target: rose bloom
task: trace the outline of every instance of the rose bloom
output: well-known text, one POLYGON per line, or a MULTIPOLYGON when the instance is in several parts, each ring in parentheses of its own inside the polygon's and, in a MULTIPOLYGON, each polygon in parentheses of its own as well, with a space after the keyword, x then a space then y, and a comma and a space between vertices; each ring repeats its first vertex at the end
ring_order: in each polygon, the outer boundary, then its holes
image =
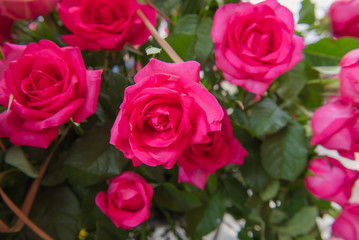
POLYGON ((339 74, 340 88, 340 92, 342 96, 350 98, 354 103, 357 107, 359 104, 359 49, 355 49, 347 53, 342 59, 340 63, 341 69, 340 76, 339 74))
POLYGON ((0 45, 5 41, 10 41, 12 40, 11 33, 11 29, 13 24, 13 20, 7 17, 3 16, 0 13, 0 45))
POLYGON ((152 58, 149 63, 140 71, 134 77, 135 84, 126 88, 124 100, 120 107, 120 111, 112 128, 110 142, 123 152, 126 157, 132 159, 134 167, 143 163, 150 166, 162 165, 167 169, 172 168, 187 145, 203 142, 209 131, 219 131, 221 127, 221 121, 223 117, 223 111, 215 97, 199 84, 200 63, 192 61, 181 63, 166 63, 152 58))
POLYGON ((103 213, 107 215, 118 228, 127 229, 125 230, 131 229, 145 221, 149 218, 151 202, 153 194, 153 189, 141 176, 133 172, 124 172, 119 176, 112 179, 111 180, 107 193, 103 192, 98 193, 95 199, 97 205, 103 213))
POLYGON ((358 10, 359 6, 359 0, 338 0, 331 4, 329 11, 329 15, 334 36, 338 37, 349 36, 355 37, 359 38, 359 14, 358 10))
POLYGON ((352 103, 349 98, 333 97, 328 102, 328 103, 316 110, 311 120, 313 135, 311 143, 312 145, 319 144, 326 148, 336 150, 343 156, 355 160, 354 153, 359 151, 359 110, 354 109, 352 103))
POLYGON ((145 43, 148 39, 150 33, 139 17, 137 16, 136 12, 139 8, 143 12, 154 26, 156 25, 156 11, 147 5, 140 4, 135 0, 79 0, 75 1, 71 0, 62 0, 58 5, 58 10, 59 16, 63 23, 73 34, 61 36, 68 45, 78 46, 82 49, 97 50, 101 49, 112 50, 121 50, 126 42, 135 45, 139 45, 145 43))
POLYGON ((49 13, 55 9, 56 5, 59 0, 0 0, 0 12, 3 11, 3 15, 15 20, 21 20, 26 19, 31 20, 41 15, 45 15, 49 13))
POLYGON ((3 47, 5 58, 0 64, 0 104, 9 108, 0 114, 0 137, 10 137, 10 141, 17 145, 25 145, 46 148, 49 144, 58 134, 59 126, 67 122, 72 118, 74 122, 79 123, 91 114, 95 112, 99 90, 102 70, 86 70, 79 48, 69 47, 61 48, 51 41, 46 40, 42 40, 37 44, 32 42, 26 46, 6 43, 3 47))
POLYGON ((224 77, 227 81, 240 86, 253 93, 263 95, 273 80, 280 75, 295 66, 302 58, 301 52, 304 47, 303 38, 294 35, 294 22, 293 15, 287 8, 282 6, 275 0, 268 0, 254 5, 247 2, 240 2, 237 4, 227 4, 218 9, 215 14, 211 33, 215 46, 216 65, 223 71, 224 77))
POLYGON ((332 226, 332 235, 336 237, 340 237, 345 240, 358 240, 359 238, 359 203, 352 203, 343 207, 342 211, 338 217, 335 221, 332 226))
POLYGON ((204 188, 209 174, 213 173, 225 165, 230 164, 243 164, 245 156, 248 154, 238 141, 233 135, 230 120, 224 109, 224 117, 222 121, 222 130, 220 131, 209 132, 203 142, 197 144, 193 144, 187 147, 181 156, 178 162, 179 168, 179 173, 178 182, 188 182, 202 189, 204 188))
POLYGON ((319 198, 324 199, 328 201, 333 201, 343 206, 343 205, 347 204, 352 194, 352 189, 355 183, 359 176, 359 172, 345 168, 339 161, 333 158, 327 157, 320 157, 312 160, 308 167, 313 175, 305 177, 305 184, 308 190, 314 195, 319 198))

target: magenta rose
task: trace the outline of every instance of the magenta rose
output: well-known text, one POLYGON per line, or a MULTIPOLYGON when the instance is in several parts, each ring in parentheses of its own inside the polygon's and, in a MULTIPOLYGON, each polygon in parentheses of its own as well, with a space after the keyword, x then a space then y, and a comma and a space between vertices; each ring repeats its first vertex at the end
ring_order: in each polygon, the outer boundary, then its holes
POLYGON ((359 152, 359 110, 354 109, 352 103, 349 98, 333 97, 328 101, 328 103, 316 110, 311 120, 313 135, 311 143, 312 145, 319 144, 329 149, 337 150, 341 155, 351 159, 355 159, 354 154, 355 152, 359 152))
POLYGON ((0 13, 0 45, 5 41, 10 41, 12 40, 11 33, 11 29, 13 24, 13 20, 7 17, 3 16, 0 13))
POLYGON ((332 226, 332 235, 336 237, 339 237, 345 240, 358 240, 359 238, 359 203, 352 203, 343 207, 342 211, 338 217, 335 221, 332 226))
POLYGON ((340 76, 339 74, 340 86, 340 92, 342 96, 350 98, 354 103, 354 105, 359 106, 359 49, 355 49, 347 53, 342 59, 340 63, 341 69, 340 76))
POLYGON ((305 184, 308 190, 314 195, 319 198, 324 199, 328 201, 333 201, 343 206, 348 203, 352 193, 352 189, 356 180, 357 180, 359 176, 359 172, 345 168, 339 161, 333 158, 327 157, 313 159, 310 163, 308 167, 313 175, 307 176, 305 179, 305 184))
POLYGON ((120 107, 120 111, 112 128, 110 142, 123 152, 126 157, 132 159, 134 167, 143 163, 150 166, 162 165, 167 169, 172 168, 185 148, 190 144, 202 143, 209 131, 220 131, 223 111, 216 98, 200 85, 199 79, 200 64, 193 61, 181 63, 166 63, 152 58, 149 63, 140 71, 134 77, 135 84, 126 89, 124 100, 120 107))
POLYGON ((359 0, 336 0, 330 7, 329 11, 329 15, 334 36, 338 37, 349 36, 355 37, 359 38, 359 14, 358 10, 359 6, 359 0))
POLYGON ((178 182, 188 182, 202 189, 204 188, 209 174, 213 173, 217 170, 228 164, 243 164, 244 158, 247 154, 246 150, 241 145, 233 135, 229 117, 224 109, 224 117, 222 121, 222 131, 217 131, 209 132, 203 142, 191 145, 186 148, 178 161, 179 171, 178 182))
POLYGON ((153 188, 139 175, 133 172, 125 172, 117 177, 111 179, 107 193, 103 192, 98 193, 95 199, 97 205, 103 213, 107 215, 116 226, 116 227, 128 230, 133 228, 145 221, 149 218, 151 202, 153 195, 153 188))
POLYGON ((21 20, 26 19, 31 20, 41 15, 45 15, 49 13, 55 9, 56 5, 59 0, 0 0, 0 13, 2 10, 3 15, 15 20, 21 20))
POLYGON ((302 56, 301 52, 304 47, 303 38, 294 35, 294 22, 293 15, 287 8, 282 6, 275 0, 268 0, 255 5, 247 2, 240 2, 237 4, 227 4, 218 9, 215 14, 211 33, 215 46, 216 65, 223 71, 224 77, 227 81, 240 86, 253 93, 263 95, 273 80, 280 75, 293 67, 301 60, 302 56))
POLYGON ((156 11, 147 5, 140 4, 135 0, 62 0, 58 5, 58 10, 59 16, 63 23, 73 34, 61 36, 68 45, 78 46, 82 49, 97 50, 101 49, 112 50, 121 50, 126 42, 134 45, 144 44, 148 39, 150 33, 135 12, 139 9, 143 12, 154 26, 156 25, 156 11))
POLYGON ((10 137, 10 141, 17 145, 25 145, 46 148, 49 144, 58 134, 59 126, 67 122, 72 118, 74 122, 79 123, 91 114, 95 112, 99 90, 102 70, 86 70, 79 48, 69 47, 61 48, 51 41, 46 40, 42 40, 37 44, 32 42, 26 46, 6 43, 3 47, 5 58, 0 64, 0 104, 10 109, 0 113, 0 137, 10 137))

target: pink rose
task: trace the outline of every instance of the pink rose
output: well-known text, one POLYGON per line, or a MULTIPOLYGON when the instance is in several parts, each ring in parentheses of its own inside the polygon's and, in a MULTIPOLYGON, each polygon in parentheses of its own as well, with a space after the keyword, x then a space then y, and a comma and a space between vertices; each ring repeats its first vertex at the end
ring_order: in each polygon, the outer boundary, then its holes
POLYGON ((268 0, 255 5, 245 2, 240 2, 237 4, 227 4, 218 9, 215 14, 211 33, 215 46, 216 65, 223 71, 225 79, 230 82, 240 86, 251 92, 263 95, 273 80, 280 75, 295 66, 302 58, 301 52, 304 47, 303 38, 294 35, 294 23, 293 14, 285 7, 278 4, 276 0, 268 0))
POLYGON ((78 48, 70 47, 61 48, 51 41, 45 40, 41 40, 38 44, 32 43, 26 45, 5 44, 3 48, 5 59, 0 62, 0 104, 8 108, 10 96, 14 96, 10 108, 0 114, 0 137, 10 137, 10 141, 17 145, 25 145, 46 148, 49 144, 58 134, 59 126, 67 122, 72 118, 75 122, 79 123, 94 112, 96 107, 100 84, 102 70, 87 70, 82 59, 81 53, 78 48))
POLYGON ((332 235, 338 237, 340 237, 345 240, 358 240, 359 238, 359 203, 351 203, 353 204, 349 204, 342 209, 342 211, 338 217, 335 221, 332 226, 332 235))
POLYGON ((11 41, 11 29, 13 24, 13 20, 4 16, 3 17, 0 13, 0 45, 5 41, 11 41))
POLYGON ((333 201, 341 205, 347 204, 351 196, 354 183, 358 179, 359 175, 358 171, 351 170, 344 167, 338 160, 328 157, 319 158, 313 159, 310 163, 308 167, 314 176, 307 176, 305 179, 305 184, 308 190, 314 195, 319 198, 324 199, 328 201, 333 201))
POLYGON ((41 15, 45 15, 49 13, 55 9, 56 5, 59 0, 0 0, 0 12, 3 11, 3 15, 15 20, 21 20, 26 19, 31 20, 41 15))
POLYGON ((202 143, 209 131, 219 131, 221 127, 221 121, 223 117, 223 111, 215 97, 199 84, 200 63, 192 61, 181 63, 167 63, 152 59, 134 78, 135 84, 126 89, 124 100, 120 107, 120 111, 112 128, 110 142, 123 152, 126 157, 132 159, 134 167, 143 163, 150 166, 162 165, 167 169, 172 168, 185 148, 190 144, 202 143))
POLYGON ((312 145, 319 144, 329 149, 337 150, 341 155, 354 160, 354 153, 359 151, 359 110, 353 109, 352 103, 349 98, 332 97, 327 104, 319 108, 315 111, 311 121, 313 135, 311 143, 312 145))
POLYGON ((350 36, 359 38, 359 14, 358 10, 359 6, 359 0, 338 0, 331 4, 329 11, 329 15, 331 22, 333 33, 336 37, 350 36))
POLYGON ((341 71, 339 76, 340 84, 340 92, 342 96, 350 98, 354 103, 357 106, 359 106, 359 49, 355 49, 347 53, 342 59, 340 63, 341 67, 341 71))
POLYGON ((126 42, 128 42, 133 45, 139 45, 145 43, 148 39, 150 33, 145 26, 140 18, 137 16, 136 11, 140 8, 154 26, 156 25, 156 11, 147 5, 140 4, 135 0, 62 0, 58 5, 58 10, 59 16, 63 23, 73 34, 61 36, 68 45, 78 46, 82 49, 97 50, 101 49, 114 50, 121 50, 126 42))
POLYGON ((191 145, 187 147, 181 156, 178 163, 179 167, 179 173, 178 182, 188 182, 202 189, 203 189, 210 173, 213 173, 217 170, 228 164, 243 164, 245 156, 248 154, 238 141, 233 135, 229 117, 224 109, 224 117, 222 121, 222 130, 220 131, 209 132, 203 142, 191 145))
POLYGON ((141 176, 133 172, 124 172, 119 176, 112 179, 111 180, 107 193, 103 192, 98 193, 95 199, 97 205, 103 213, 107 215, 118 228, 127 229, 125 230, 131 229, 145 221, 149 218, 151 202, 153 194, 153 189, 141 176))

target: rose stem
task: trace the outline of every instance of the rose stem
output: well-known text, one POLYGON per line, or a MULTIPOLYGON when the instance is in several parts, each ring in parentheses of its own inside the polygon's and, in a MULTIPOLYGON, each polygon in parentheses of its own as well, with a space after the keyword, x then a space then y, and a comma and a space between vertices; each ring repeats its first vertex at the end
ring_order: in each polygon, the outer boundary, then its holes
POLYGON ((162 39, 157 31, 151 23, 140 9, 137 10, 137 15, 142 19, 145 25, 151 33, 152 35, 160 45, 166 52, 171 58, 174 62, 178 63, 183 62, 183 61, 168 43, 163 39, 162 39))
MULTIPOLYGON (((29 221, 33 224, 30 220, 28 221, 23 218, 24 215, 26 219, 29 214, 31 209, 38 190, 42 179, 51 160, 56 150, 67 134, 71 127, 71 124, 68 124, 68 125, 50 153, 45 160, 41 168, 39 173, 39 177, 34 180, 25 198, 25 200, 23 204, 22 211, 20 211, 22 215, 17 214, 17 212, 10 207, 13 205, 17 208, 15 204, 9 199, 9 201, 5 203, 8 205, 10 209, 12 209, 19 218, 11 229, 13 231, 11 232, 16 232, 20 231, 23 227, 25 222, 32 230, 40 236, 42 230, 39 232, 36 231, 39 229, 35 224, 36 228, 31 228, 32 225, 28 225, 29 221)), ((5 193, 3 192, 2 197, 4 193, 6 197, 7 197, 5 193)), ((51 238, 45 238, 48 239, 53 239, 51 238)))
MULTIPOLYGON (((4 201, 13 212, 27 225, 39 236, 43 239, 48 240, 53 240, 53 238, 52 238, 35 224, 17 207, 5 193, 0 186, 0 194, 4 201)), ((1 225, 4 227, 6 227, 7 226, 3 226, 3 222, 1 225)))
POLYGON ((0 140, 0 147, 2 151, 6 153, 7 151, 7 150, 1 139, 0 140))
POLYGON ((3 60, 4 59, 4 55, 0 44, 0 60, 3 60))
POLYGON ((155 9, 156 12, 161 16, 168 22, 173 25, 175 25, 175 23, 163 12, 155 5, 149 0, 143 0, 154 9, 155 9))

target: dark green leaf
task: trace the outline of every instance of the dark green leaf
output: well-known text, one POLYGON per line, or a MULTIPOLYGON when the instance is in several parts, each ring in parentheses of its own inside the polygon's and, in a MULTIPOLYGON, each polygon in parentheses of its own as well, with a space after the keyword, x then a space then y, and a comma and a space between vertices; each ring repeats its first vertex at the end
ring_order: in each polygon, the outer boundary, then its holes
POLYGON ((283 211, 278 209, 273 209, 273 210, 270 215, 269 222, 273 224, 279 224, 287 218, 287 214, 283 211))
POLYGON ((165 0, 167 1, 159 0, 152 0, 150 1, 167 15, 165 16, 171 16, 172 14, 173 9, 174 9, 180 4, 181 0, 165 0))
MULTIPOLYGON (((185 61, 191 60, 195 57, 194 56, 195 43, 197 39, 197 35, 195 34, 177 34, 175 33, 166 38, 167 41, 180 57, 185 61)), ((161 52, 158 57, 161 61, 170 62, 172 62, 172 60, 165 51, 161 51, 161 52)))
POLYGON ((124 167, 128 164, 129 160, 123 157, 122 152, 109 144, 110 132, 110 126, 100 125, 95 125, 73 144, 67 156, 65 163, 69 179, 71 183, 83 186, 89 186, 118 175, 123 171, 124 167))
POLYGON ((291 118, 287 113, 283 111, 269 98, 265 98, 264 100, 255 105, 252 111, 250 118, 250 126, 257 134, 261 136, 272 133, 276 132, 282 128, 287 125, 288 122, 291 118))
POLYGON ((115 73, 111 71, 110 70, 108 75, 109 85, 109 94, 111 102, 113 108, 115 113, 119 112, 119 107, 122 103, 124 96, 124 94, 125 88, 129 86, 130 84, 129 79, 124 76, 120 74, 115 73))
POLYGON ((242 184, 237 180, 234 178, 226 178, 224 182, 224 185, 226 193, 232 201, 233 205, 243 212, 245 212, 247 209, 245 204, 248 198, 248 195, 246 190, 242 184))
POLYGON ((98 222, 97 224, 97 228, 96 239, 101 240, 125 240, 130 239, 127 232, 121 229, 115 227, 115 225, 109 220, 105 220, 107 221, 98 222))
POLYGON ((305 168, 307 160, 307 155, 308 151, 306 145, 305 132, 302 126, 295 122, 291 122, 288 126, 279 132, 269 136, 264 140, 261 149, 261 156, 262 164, 267 173, 274 178, 278 178, 288 180, 292 180, 296 179, 299 175, 305 168))
POLYGON ((284 234, 292 236, 297 236, 308 233, 315 227, 316 223, 316 218, 318 215, 318 210, 316 207, 310 206, 312 207, 304 207, 293 216, 287 223, 285 227, 282 227, 277 230, 282 234, 284 234))
POLYGON ((174 30, 174 33, 181 34, 196 34, 198 25, 200 19, 198 15, 194 14, 189 14, 179 19, 174 30))
POLYGON ((39 176, 39 173, 37 169, 30 163, 27 157, 21 147, 17 146, 12 146, 8 151, 5 156, 5 162, 8 164, 13 166, 17 168, 23 172, 28 176, 35 178, 39 176))
POLYGON ((307 79, 304 62, 299 62, 296 66, 289 71, 281 75, 278 79, 279 87, 278 85, 277 91, 278 95, 284 100, 287 101, 296 98, 305 86, 307 79))
POLYGON ((298 23, 302 23, 313 24, 315 20, 315 5, 309 0, 303 0, 302 3, 302 7, 299 14, 299 19, 298 23))
MULTIPOLYGON (((79 230, 77 219, 80 209, 79 203, 76 197, 70 189, 61 185, 60 187, 48 188, 42 188, 35 200, 33 207, 31 211, 30 218, 42 229, 52 237, 57 240, 67 240, 74 239, 77 237, 79 230)), ((38 237, 34 234, 32 230, 27 229, 26 234, 28 235, 27 239, 38 239, 38 237)))
POLYGON ((199 238, 207 234, 216 228, 221 221, 226 209, 226 204, 225 197, 222 191, 218 191, 218 192, 210 197, 207 202, 206 202, 201 206, 190 211, 185 214, 186 222, 189 235, 194 239, 199 238))
POLYGON ((349 51, 354 49, 359 48, 359 40, 354 38, 344 37, 339 39, 325 38, 322 39, 316 43, 308 45, 304 50, 305 56, 307 61, 314 66, 333 66, 338 65, 342 57, 349 51))
POLYGON ((263 201, 267 201, 273 199, 278 193, 280 186, 280 182, 277 180, 273 180, 269 182, 265 188, 260 194, 260 196, 263 201))
POLYGON ((201 205, 201 203, 197 197, 193 194, 189 192, 179 190, 173 185, 169 183, 163 183, 154 189, 154 199, 158 205, 164 208, 174 211, 187 211, 191 209, 195 208, 201 205))
POLYGON ((204 63, 208 58, 214 47, 214 44, 211 35, 211 31, 213 22, 211 18, 210 17, 206 17, 201 20, 198 26, 197 31, 197 35, 198 37, 195 48, 195 59, 201 63, 204 63))

